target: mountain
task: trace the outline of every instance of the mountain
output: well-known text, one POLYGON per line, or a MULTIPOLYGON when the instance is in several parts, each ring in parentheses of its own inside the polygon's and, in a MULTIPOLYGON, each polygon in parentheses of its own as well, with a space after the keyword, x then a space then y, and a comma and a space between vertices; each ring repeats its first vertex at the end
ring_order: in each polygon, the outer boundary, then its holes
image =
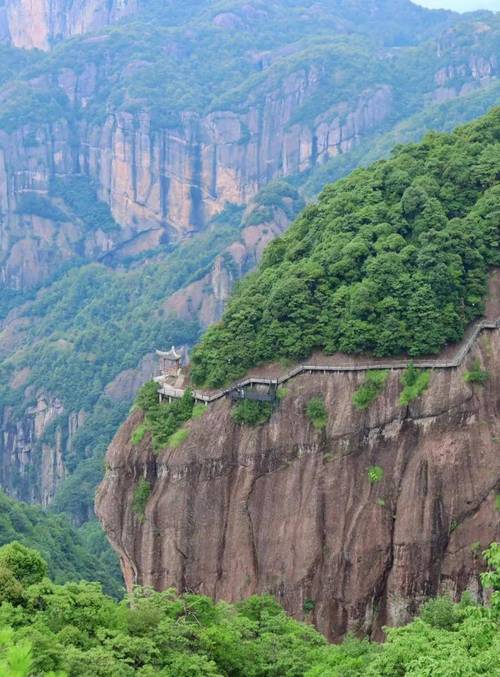
POLYGON ((485 112, 498 97, 499 19, 492 12, 467 15, 427 11, 409 2, 390 0, 238 2, 34 3, 6 0, 1 9, 0 86, 0 373, 0 484, 11 496, 66 511, 77 524, 92 517, 93 490, 101 476, 104 451, 131 404, 137 388, 154 373, 153 350, 172 343, 193 346, 203 328, 220 317, 234 283, 256 265, 266 243, 284 231, 305 203, 314 197, 326 180, 340 177, 372 156, 382 156, 398 139, 419 138, 426 129, 447 127, 485 112), (33 6, 42 20, 31 23, 23 18, 33 6))
MULTIPOLYGON (((458 599, 465 591, 477 600, 485 599, 479 578, 484 566, 477 552, 499 538, 500 438, 500 281, 498 256, 500 241, 500 107, 452 134, 430 133, 422 142, 397 148, 391 157, 326 187, 317 204, 308 206, 285 234, 266 247, 260 267, 240 284, 220 322, 208 330, 193 353, 193 364, 182 399, 158 403, 158 383, 147 384, 140 392, 134 411, 115 437, 106 455, 106 474, 96 497, 96 511, 120 559, 128 590, 137 584, 163 589, 173 587, 233 602, 256 593, 272 593, 295 618, 310 619, 332 641, 351 631, 381 639, 383 626, 407 623, 427 597, 447 593, 458 599), (247 379, 230 391, 214 391, 215 387, 245 375, 247 379)), ((165 396, 176 397, 166 379, 165 396)))

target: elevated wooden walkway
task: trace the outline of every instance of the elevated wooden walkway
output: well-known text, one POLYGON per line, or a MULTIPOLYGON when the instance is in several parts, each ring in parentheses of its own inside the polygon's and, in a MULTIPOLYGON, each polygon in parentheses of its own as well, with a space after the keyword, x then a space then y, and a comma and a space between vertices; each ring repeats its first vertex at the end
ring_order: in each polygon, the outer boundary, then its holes
MULTIPOLYGON (((460 367, 479 335, 486 330, 500 329, 500 317, 497 321, 480 320, 475 323, 468 338, 458 345, 454 356, 446 360, 437 357, 419 360, 400 360, 396 358, 383 361, 369 361, 357 364, 317 365, 306 364, 298 366, 285 374, 274 379, 270 379, 259 377, 251 377, 232 385, 225 389, 210 393, 194 390, 192 395, 196 401, 208 404, 226 397, 233 399, 244 399, 240 393, 248 388, 266 386, 274 391, 281 385, 302 374, 350 372, 357 372, 386 369, 391 370, 404 370, 411 364, 420 369, 450 369, 460 367)), ((186 389, 176 388, 167 384, 160 384, 159 393, 161 397, 176 399, 181 398, 186 389)), ((255 396, 248 399, 269 400, 266 396, 259 397, 255 396)))

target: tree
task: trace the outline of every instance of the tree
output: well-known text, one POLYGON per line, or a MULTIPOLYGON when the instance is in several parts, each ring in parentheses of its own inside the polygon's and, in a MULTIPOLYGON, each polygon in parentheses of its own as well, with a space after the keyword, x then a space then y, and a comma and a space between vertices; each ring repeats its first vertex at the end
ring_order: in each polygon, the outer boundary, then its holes
POLYGON ((48 573, 48 565, 38 552, 15 541, 0 548, 0 567, 9 570, 20 583, 25 586, 40 582, 48 573))

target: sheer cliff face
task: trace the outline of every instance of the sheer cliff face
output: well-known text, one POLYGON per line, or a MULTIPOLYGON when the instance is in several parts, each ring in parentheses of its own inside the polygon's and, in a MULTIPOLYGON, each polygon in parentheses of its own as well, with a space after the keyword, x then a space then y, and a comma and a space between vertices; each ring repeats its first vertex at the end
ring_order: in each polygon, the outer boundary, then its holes
POLYGON ((82 0, 7 0, 0 9, 0 40, 18 48, 48 50, 58 41, 88 32, 98 30, 136 11, 138 4, 137 0, 82 0))
MULTIPOLYGON (((109 116, 102 125, 71 125, 64 121, 34 129, 30 126, 11 134, 0 133, 0 210, 6 215, 0 226, 0 268, 2 285, 23 291, 42 282, 64 262, 83 254, 86 258, 95 258, 106 252, 123 250, 128 255, 156 247, 161 241, 181 239, 201 229, 229 203, 245 204, 271 179, 303 171, 331 156, 348 151, 389 117, 393 106, 391 88, 383 86, 361 93, 354 107, 343 106, 317 118, 315 125, 290 124, 294 115, 318 86, 318 74, 313 68, 291 75, 257 107, 250 107, 247 113, 217 112, 203 117, 186 113, 179 128, 162 130, 153 129, 149 116, 124 113, 109 116), (120 227, 116 233, 106 234, 98 229, 88 232, 70 213, 58 221, 20 212, 20 204, 26 192, 48 196, 52 177, 70 176, 75 173, 85 174, 94 184, 100 198, 110 206, 112 214, 120 227)), ((95 91, 98 74, 91 67, 77 75, 69 69, 59 74, 59 85, 71 102, 84 107, 95 91)), ((64 205, 49 196, 53 203, 64 211, 64 205)))
POLYGON ((254 429, 234 425, 227 400, 210 406, 202 418, 189 423, 189 436, 182 446, 153 456, 147 435, 138 447, 129 442, 132 433, 142 416, 137 411, 120 430, 107 454, 107 473, 97 495, 96 509, 108 536, 119 554, 128 587, 136 583, 195 591, 232 601, 256 593, 271 592, 297 617, 304 618, 304 601, 313 600, 315 609, 308 616, 329 638, 337 638, 349 630, 380 636, 382 625, 405 622, 427 596, 445 591, 458 597, 466 588, 479 597, 480 550, 500 537, 500 522, 495 500, 500 488, 500 331, 483 334, 469 358, 478 357, 491 376, 485 388, 465 385, 463 370, 433 370, 428 391, 405 410, 398 405, 400 375, 392 373, 385 391, 366 413, 354 410, 351 397, 363 378, 360 374, 302 375, 289 382, 289 392, 267 425, 254 429), (326 431, 315 431, 304 412, 309 399, 324 396, 329 415, 326 431), (151 483, 151 494, 142 519, 132 511, 133 492, 141 477, 151 483), (384 478, 372 483, 367 475, 370 466, 381 466, 384 478))

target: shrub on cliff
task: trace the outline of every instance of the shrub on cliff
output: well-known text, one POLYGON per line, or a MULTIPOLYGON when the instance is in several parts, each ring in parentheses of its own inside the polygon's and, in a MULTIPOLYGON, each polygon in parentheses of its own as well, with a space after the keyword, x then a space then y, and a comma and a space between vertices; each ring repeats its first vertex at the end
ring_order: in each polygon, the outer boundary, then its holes
POLYGON ((500 107, 488 115, 450 134, 430 133, 421 143, 398 147, 391 158, 355 172, 325 189, 317 205, 309 205, 286 233, 267 247, 260 268, 240 285, 229 304, 220 323, 210 328, 192 354, 194 383, 216 386, 238 377, 257 363, 280 359, 301 360, 315 349, 386 356, 406 352, 411 356, 439 352, 447 343, 461 339, 468 324, 483 312, 489 266, 500 264, 498 216, 500 165, 500 107))
POLYGON ((145 509, 151 493, 151 485, 145 478, 141 478, 135 487, 133 492, 132 509, 134 513, 141 521, 144 519, 145 509))
POLYGON ((363 382, 353 395, 353 405, 359 409, 367 409, 377 398, 382 392, 387 382, 389 374, 387 370, 375 370, 371 371, 368 371, 363 382))
POLYGON ((470 370, 466 370, 464 374, 464 380, 466 383, 484 385, 488 381, 489 377, 489 373, 486 371, 481 369, 480 361, 477 358, 473 363, 470 370))
POLYGON ((325 428, 327 423, 328 417, 324 401, 321 397, 314 397, 308 403, 306 409, 307 416, 316 430, 321 430, 325 428))
POLYGON ((270 418, 272 414, 272 406, 269 402, 251 401, 253 400, 244 399, 236 404, 232 409, 231 414, 236 423, 242 425, 257 426, 266 423, 270 418))
POLYGON ((430 372, 416 369, 411 363, 401 376, 401 382, 403 386, 403 390, 400 396, 399 403, 404 407, 422 395, 429 385, 430 377, 430 372))

